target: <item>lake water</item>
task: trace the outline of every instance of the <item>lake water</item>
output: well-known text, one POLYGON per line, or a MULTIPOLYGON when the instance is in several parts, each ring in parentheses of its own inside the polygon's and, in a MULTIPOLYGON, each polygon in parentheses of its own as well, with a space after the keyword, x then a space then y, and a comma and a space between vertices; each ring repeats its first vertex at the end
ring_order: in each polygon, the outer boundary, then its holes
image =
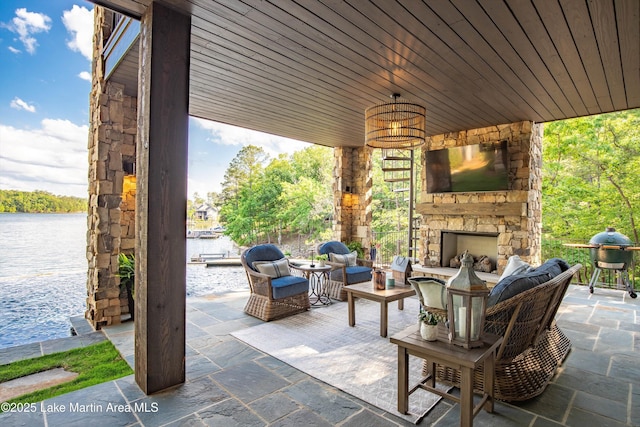
MULTIPOLYGON (((0 348, 70 336, 70 317, 84 314, 86 306, 86 279, 87 271, 86 248, 86 214, 10 214, 2 213, 0 220, 0 348)), ((232 290, 248 288, 245 274, 241 267, 223 267, 207 268, 202 265, 188 264, 187 269, 187 296, 199 296, 232 290)), ((187 257, 200 253, 233 252, 238 250, 226 236, 219 239, 187 239, 187 257)))

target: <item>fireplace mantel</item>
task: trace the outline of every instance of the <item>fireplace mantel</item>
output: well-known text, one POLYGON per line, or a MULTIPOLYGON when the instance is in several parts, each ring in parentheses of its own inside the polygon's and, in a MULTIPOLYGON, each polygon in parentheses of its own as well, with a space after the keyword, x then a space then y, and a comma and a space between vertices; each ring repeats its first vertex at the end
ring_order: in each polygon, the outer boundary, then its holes
POLYGON ((456 203, 419 203, 416 207, 417 212, 424 215, 483 215, 506 216, 527 216, 527 203, 517 202, 497 202, 495 203, 470 203, 466 204, 456 203))

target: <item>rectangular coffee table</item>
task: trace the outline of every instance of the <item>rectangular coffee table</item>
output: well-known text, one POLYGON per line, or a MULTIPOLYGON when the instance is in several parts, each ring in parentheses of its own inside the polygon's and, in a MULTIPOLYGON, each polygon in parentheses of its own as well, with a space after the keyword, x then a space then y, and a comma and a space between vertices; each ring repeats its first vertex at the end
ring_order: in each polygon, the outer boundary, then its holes
POLYGON ((380 303, 380 334, 383 338, 387 336, 388 313, 388 303, 394 301, 398 301, 398 309, 403 311, 404 305, 404 298, 415 295, 414 289, 410 286, 402 285, 398 285, 393 288, 382 290, 376 290, 375 285, 370 282, 365 282, 347 286, 342 289, 347 293, 349 325, 355 327, 355 298, 358 297, 378 302, 380 303))

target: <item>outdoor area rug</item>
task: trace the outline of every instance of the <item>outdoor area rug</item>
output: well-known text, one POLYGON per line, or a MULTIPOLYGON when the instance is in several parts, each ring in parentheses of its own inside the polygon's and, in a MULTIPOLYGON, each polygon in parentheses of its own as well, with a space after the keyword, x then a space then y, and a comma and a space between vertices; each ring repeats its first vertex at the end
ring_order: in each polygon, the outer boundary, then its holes
MULTIPOLYGON (((408 416, 397 412, 397 346, 379 335, 380 304, 359 298, 356 302, 356 326, 349 328, 347 302, 334 302, 331 306, 313 308, 307 312, 233 332, 233 336, 305 373, 331 385, 370 404, 414 423, 419 422, 426 413, 439 401, 440 397, 425 390, 419 390, 410 396, 408 416)), ((418 328, 419 301, 415 298, 406 298, 403 311, 397 310, 397 301, 389 304, 388 337, 412 325, 418 328)), ((410 356, 410 387, 421 379, 422 359, 410 356)))

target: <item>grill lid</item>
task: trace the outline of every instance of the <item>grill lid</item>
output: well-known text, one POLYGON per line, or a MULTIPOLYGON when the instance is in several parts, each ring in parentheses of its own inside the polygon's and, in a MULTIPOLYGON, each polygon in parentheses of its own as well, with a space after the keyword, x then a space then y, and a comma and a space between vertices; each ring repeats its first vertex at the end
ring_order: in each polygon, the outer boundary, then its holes
POLYGON ((611 227, 607 227, 606 231, 599 233, 592 237, 589 243, 593 245, 615 245, 623 247, 629 246, 633 245, 631 241, 627 236, 615 231, 615 228, 611 227))

